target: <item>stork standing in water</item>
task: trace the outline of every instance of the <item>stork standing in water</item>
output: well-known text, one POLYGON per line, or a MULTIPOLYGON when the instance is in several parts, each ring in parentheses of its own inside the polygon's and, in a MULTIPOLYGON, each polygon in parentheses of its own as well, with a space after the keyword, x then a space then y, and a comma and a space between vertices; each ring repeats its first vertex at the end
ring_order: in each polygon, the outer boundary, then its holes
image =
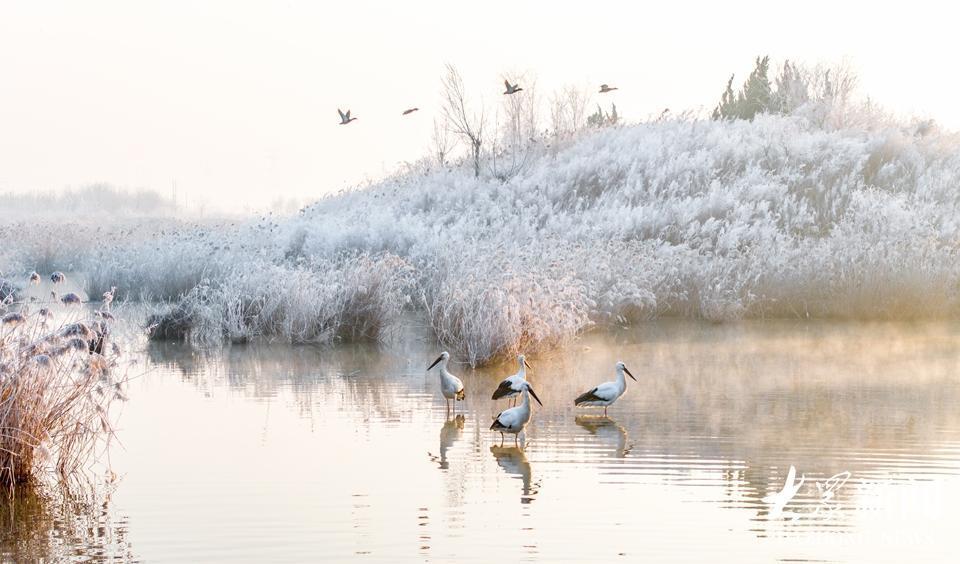
POLYGON ((440 382, 441 392, 447 403, 447 411, 450 412, 450 399, 454 400, 453 408, 455 412, 456 401, 462 401, 465 397, 464 386, 461 380, 452 374, 447 370, 447 366, 450 355, 447 351, 443 351, 439 357, 428 367, 428 371, 438 364, 440 365, 440 382))
POLYGON ((625 374, 635 381, 637 381, 622 361, 616 364, 616 371, 617 377, 616 381, 606 382, 579 396, 575 399, 575 406, 604 406, 604 415, 607 415, 607 407, 611 405, 626 392, 626 387, 625 374))
POLYGON ((518 438, 519 433, 524 430, 531 417, 531 407, 529 398, 531 394, 539 405, 543 405, 528 382, 524 381, 522 387, 522 401, 520 405, 503 411, 495 417, 490 429, 501 432, 501 447, 504 439, 504 433, 510 433, 515 435, 515 444, 519 449, 518 438))
POLYGON ((520 394, 526 381, 526 368, 533 368, 525 361, 525 356, 521 354, 517 358, 519 366, 518 372, 500 382, 492 396, 493 401, 503 398, 514 398, 520 394))

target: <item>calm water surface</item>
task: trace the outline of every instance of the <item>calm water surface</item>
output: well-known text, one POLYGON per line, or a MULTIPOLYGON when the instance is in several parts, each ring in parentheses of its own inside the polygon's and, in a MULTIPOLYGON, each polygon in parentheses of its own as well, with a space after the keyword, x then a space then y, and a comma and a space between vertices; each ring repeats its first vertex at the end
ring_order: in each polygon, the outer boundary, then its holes
POLYGON ((435 374, 424 370, 439 352, 424 331, 412 328, 392 346, 346 345, 330 349, 259 345, 199 353, 174 345, 150 345, 140 360, 119 424, 119 445, 111 451, 115 483, 41 493, 21 491, 6 504, 0 521, 5 559, 135 559, 147 561, 493 561, 629 560, 672 561, 854 561, 953 560, 960 545, 955 514, 960 494, 960 323, 874 324, 764 322, 723 325, 659 321, 627 331, 592 333, 564 351, 529 359, 534 369, 529 376, 546 407, 535 411, 521 450, 488 429, 493 416, 507 404, 488 399, 499 380, 514 371, 513 363, 475 371, 454 365, 468 392, 455 417, 447 417, 435 374), (622 358, 639 379, 610 411, 573 409, 572 397, 613 376, 613 363, 622 358), (791 464, 805 481, 782 508, 762 500, 782 489, 791 464))

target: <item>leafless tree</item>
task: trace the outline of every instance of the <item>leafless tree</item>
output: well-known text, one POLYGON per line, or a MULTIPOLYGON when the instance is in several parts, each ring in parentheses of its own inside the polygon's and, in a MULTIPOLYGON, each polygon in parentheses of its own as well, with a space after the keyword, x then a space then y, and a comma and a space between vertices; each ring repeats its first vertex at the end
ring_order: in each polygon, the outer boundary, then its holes
POLYGON ((480 161, 484 140, 484 130, 486 123, 486 117, 481 103, 479 113, 470 107, 461 75, 453 65, 446 64, 446 73, 442 79, 443 97, 442 115, 450 130, 468 145, 474 166, 475 176, 480 176, 480 161))
POLYGON ((504 97, 504 105, 505 121, 501 139, 504 146, 511 147, 522 147, 538 135, 539 121, 539 106, 535 79, 524 75, 513 78, 523 85, 523 91, 516 94, 504 97))
POLYGON ((433 123, 432 142, 432 153, 436 160, 438 166, 442 167, 446 166, 449 155, 456 148, 456 140, 452 137, 449 124, 445 120, 442 122, 434 119, 433 123))
POLYGON ((551 123, 553 137, 562 138, 577 132, 585 126, 586 110, 590 100, 590 95, 583 89, 571 85, 558 92, 555 92, 551 99, 551 123))
POLYGON ((498 179, 505 180, 515 176, 528 167, 537 148, 543 144, 544 133, 540 128, 541 110, 536 85, 536 78, 528 75, 511 75, 508 80, 523 86, 522 92, 503 97, 502 110, 497 112, 496 128, 497 134, 491 154, 491 166, 493 174, 498 179))
POLYGON ((814 90, 822 99, 830 101, 841 106, 847 103, 851 95, 856 89, 858 81, 857 75, 845 61, 829 67, 819 65, 810 72, 811 76, 810 81, 814 90))

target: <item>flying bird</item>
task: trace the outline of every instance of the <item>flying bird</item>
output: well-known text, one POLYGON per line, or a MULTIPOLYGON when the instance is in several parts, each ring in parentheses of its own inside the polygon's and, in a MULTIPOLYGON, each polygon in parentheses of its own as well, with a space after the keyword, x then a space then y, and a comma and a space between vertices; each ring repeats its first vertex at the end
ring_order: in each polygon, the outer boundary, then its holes
POLYGON ((419 110, 419 108, 415 107, 405 110, 402 114, 403 115, 408 115, 419 110))
POLYGON ((428 367, 427 371, 431 370, 436 365, 440 364, 440 380, 441 392, 447 403, 447 410, 450 411, 450 400, 454 399, 454 410, 455 412, 456 401, 462 401, 465 397, 464 386, 461 380, 452 374, 446 369, 450 355, 445 351, 428 367))
POLYGON ((60 271, 56 271, 51 274, 50 278, 53 284, 59 284, 64 282, 66 278, 64 274, 60 271))
POLYGON ((611 87, 607 84, 602 84, 600 87, 599 93, 606 93, 619 89, 616 87, 611 87))
POLYGON ((528 382, 524 382, 522 390, 522 403, 518 406, 503 411, 497 415, 489 429, 501 432, 501 447, 503 442, 504 433, 510 433, 515 435, 515 446, 519 447, 518 440, 519 433, 523 431, 531 416, 531 408, 529 397, 531 394, 539 405, 543 405, 528 382))
POLYGON ((345 113, 338 108, 338 112, 341 120, 340 125, 345 125, 359 118, 351 117, 351 111, 349 110, 345 113))
POLYGON ((575 399, 575 406, 604 406, 604 416, 607 412, 607 407, 611 405, 626 392, 626 388, 625 373, 636 382, 636 379, 622 361, 616 364, 616 372, 617 380, 603 383, 589 391, 582 394, 575 399))
POLYGON ((41 280, 41 278, 40 274, 35 271, 30 274, 29 280, 30 284, 35 285, 36 285, 40 284, 41 280))
POLYGON ((523 90, 518 84, 511 84, 508 80, 504 80, 504 82, 506 89, 502 94, 510 95, 514 94, 523 90))
POLYGON ((500 382, 497 388, 492 395, 493 400, 515 397, 520 394, 526 381, 526 369, 531 367, 526 361, 524 355, 518 355, 517 359, 519 367, 518 372, 500 382))

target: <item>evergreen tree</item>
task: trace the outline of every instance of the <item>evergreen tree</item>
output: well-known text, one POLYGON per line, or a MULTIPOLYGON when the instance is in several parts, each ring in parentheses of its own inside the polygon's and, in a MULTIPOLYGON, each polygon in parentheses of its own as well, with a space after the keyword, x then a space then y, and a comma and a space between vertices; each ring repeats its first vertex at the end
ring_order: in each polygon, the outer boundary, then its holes
POLYGON ((599 127, 603 126, 605 121, 604 113, 598 103, 597 107, 597 111, 595 113, 588 116, 587 121, 588 126, 595 127, 599 127))
POLYGON ((807 103, 810 98, 807 82, 796 65, 787 60, 775 81, 776 90, 772 97, 771 110, 783 114, 788 114, 807 103))
POLYGON ((713 112, 713 119, 717 120, 722 119, 736 119, 738 116, 737 102, 732 86, 734 78, 733 73, 727 83, 726 89, 722 95, 720 102, 713 112))
POLYGON ((714 119, 753 119, 757 114, 771 111, 773 102, 770 82, 768 77, 769 63, 769 56, 756 58, 755 67, 739 92, 735 95, 733 89, 733 74, 729 79, 719 105, 715 109, 712 115, 714 119))
POLYGON ((616 125, 620 120, 615 104, 612 104, 611 113, 605 113, 598 103, 596 112, 587 117, 587 125, 593 127, 603 127, 616 125))
POLYGON ((769 55, 762 58, 757 57, 755 67, 745 83, 740 98, 741 102, 739 110, 741 119, 752 119, 758 114, 768 112, 771 108, 771 85, 768 77, 769 63, 769 55))

